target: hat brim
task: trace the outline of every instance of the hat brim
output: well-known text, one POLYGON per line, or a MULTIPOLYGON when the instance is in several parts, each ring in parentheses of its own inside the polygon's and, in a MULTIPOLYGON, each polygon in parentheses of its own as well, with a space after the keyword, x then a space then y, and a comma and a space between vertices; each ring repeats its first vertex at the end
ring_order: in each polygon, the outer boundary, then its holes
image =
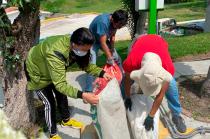
POLYGON ((158 85, 151 87, 147 88, 149 87, 141 87, 141 89, 144 95, 149 96, 157 96, 159 94, 162 87, 162 84, 158 84, 158 85))
POLYGON ((130 73, 130 78, 133 80, 138 82, 140 79, 141 74, 141 70, 135 70, 130 73))

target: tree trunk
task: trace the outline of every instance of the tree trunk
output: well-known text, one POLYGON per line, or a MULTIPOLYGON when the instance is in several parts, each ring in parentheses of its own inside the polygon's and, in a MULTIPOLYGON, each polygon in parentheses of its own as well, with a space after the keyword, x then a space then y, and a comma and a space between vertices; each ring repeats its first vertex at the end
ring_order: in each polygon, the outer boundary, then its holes
POLYGON ((24 61, 29 50, 32 46, 38 42, 39 38, 40 26, 39 14, 39 10, 40 2, 35 0, 30 3, 24 3, 23 8, 19 8, 20 13, 16 19, 14 20, 12 33, 14 40, 13 46, 11 52, 12 55, 19 54, 21 59, 15 70, 15 73, 13 74, 5 68, 3 70, 3 89, 5 97, 5 106, 4 110, 12 127, 16 129, 23 129, 27 135, 28 129, 34 125, 35 119, 35 109, 33 101, 33 95, 26 90, 26 86, 27 82, 24 71, 23 64, 24 66, 24 61), (33 6, 31 8, 30 4, 33 6))
POLYGON ((201 88, 201 93, 200 91, 201 97, 206 97, 210 98, 210 65, 209 68, 208 72, 207 77, 201 88))
POLYGON ((204 31, 206 32, 210 32, 210 0, 208 0, 207 3, 208 3, 206 11, 206 15, 205 26, 204 31))
POLYGON ((128 48, 128 54, 130 51, 132 46, 140 35, 144 34, 146 21, 147 17, 147 12, 143 11, 142 11, 140 12, 139 13, 138 19, 136 23, 137 24, 133 23, 135 24, 134 27, 136 27, 134 31, 135 33, 132 39, 132 41, 128 48))
MULTIPOLYGON (((201 93, 201 97, 206 97, 210 98, 210 65, 209 67, 209 71, 208 69, 207 77, 201 88, 200 95, 201 93)), ((204 31, 206 32, 210 32, 210 0, 207 0, 207 5, 206 14, 206 18, 204 31)))
POLYGON ((145 27, 145 25, 147 17, 147 12, 143 11, 139 12, 139 17, 137 21, 136 29, 136 33, 135 36, 138 36, 144 33, 145 29, 144 31, 145 27))

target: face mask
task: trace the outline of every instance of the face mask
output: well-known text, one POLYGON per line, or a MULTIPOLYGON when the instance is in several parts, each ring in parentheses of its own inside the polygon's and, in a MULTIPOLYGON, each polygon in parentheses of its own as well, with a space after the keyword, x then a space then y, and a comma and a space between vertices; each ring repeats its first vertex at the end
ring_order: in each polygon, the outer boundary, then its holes
POLYGON ((86 55, 87 53, 87 51, 82 51, 74 49, 71 50, 76 54, 74 55, 76 55, 81 57, 86 55))

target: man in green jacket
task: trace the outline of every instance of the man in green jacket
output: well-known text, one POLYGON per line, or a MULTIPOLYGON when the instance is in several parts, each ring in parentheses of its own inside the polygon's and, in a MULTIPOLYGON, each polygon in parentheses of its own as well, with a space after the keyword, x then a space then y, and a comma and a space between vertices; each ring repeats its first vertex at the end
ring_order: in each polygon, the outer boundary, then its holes
POLYGON ((104 77, 105 79, 110 80, 110 76, 106 73, 100 68, 93 64, 89 64, 90 54, 90 49, 94 41, 94 37, 87 28, 80 28, 73 32, 72 36, 66 35, 56 36, 50 37, 41 42, 37 45, 31 48, 29 52, 25 63, 26 69, 26 75, 28 82, 27 86, 29 91, 30 90, 38 95, 38 96, 43 102, 45 106, 45 119, 50 132, 50 138, 55 139, 60 139, 61 137, 57 134, 56 119, 56 103, 57 101, 57 106, 62 116, 62 126, 71 126, 81 128, 82 124, 70 118, 70 113, 68 109, 68 105, 67 96, 74 98, 80 98, 87 102, 91 104, 98 104, 98 96, 96 96, 92 93, 83 92, 72 86, 67 83, 66 78, 66 69, 75 63, 83 70, 92 75, 100 77, 104 77))

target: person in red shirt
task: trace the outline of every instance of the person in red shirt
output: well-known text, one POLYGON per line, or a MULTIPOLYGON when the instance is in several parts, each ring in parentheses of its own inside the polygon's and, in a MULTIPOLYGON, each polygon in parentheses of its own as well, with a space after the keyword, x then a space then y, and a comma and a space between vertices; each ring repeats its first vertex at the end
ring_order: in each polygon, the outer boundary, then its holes
POLYGON ((186 126, 183 119, 180 115, 182 110, 179 99, 179 94, 175 79, 173 77, 175 72, 175 68, 173 64, 172 60, 168 51, 168 45, 166 41, 160 36, 156 35, 142 35, 132 44, 130 52, 126 58, 123 63, 123 68, 125 72, 125 90, 126 96, 125 103, 126 109, 131 110, 132 106, 132 102, 130 98, 131 78, 135 80, 136 79, 134 73, 131 77, 131 71, 136 71, 135 75, 139 73, 138 82, 143 93, 148 90, 150 91, 154 91, 149 94, 155 94, 154 90, 157 92, 155 96, 156 96, 152 108, 150 112, 145 120, 144 125, 147 130, 153 129, 153 118, 155 114, 161 103, 164 96, 165 95, 170 109, 172 113, 172 120, 176 126, 177 130, 182 133, 186 132, 186 126), (161 79, 157 86, 161 86, 160 88, 156 88, 152 90, 153 86, 149 84, 152 81, 159 82, 159 79, 161 79), (151 77, 145 77, 148 75, 147 72, 151 73, 151 77), (164 76, 170 74, 167 78, 160 76, 164 76), (149 78, 149 81, 144 80, 149 78), (159 74, 162 73, 162 75, 159 74), (147 87, 148 84, 148 89, 147 87))

